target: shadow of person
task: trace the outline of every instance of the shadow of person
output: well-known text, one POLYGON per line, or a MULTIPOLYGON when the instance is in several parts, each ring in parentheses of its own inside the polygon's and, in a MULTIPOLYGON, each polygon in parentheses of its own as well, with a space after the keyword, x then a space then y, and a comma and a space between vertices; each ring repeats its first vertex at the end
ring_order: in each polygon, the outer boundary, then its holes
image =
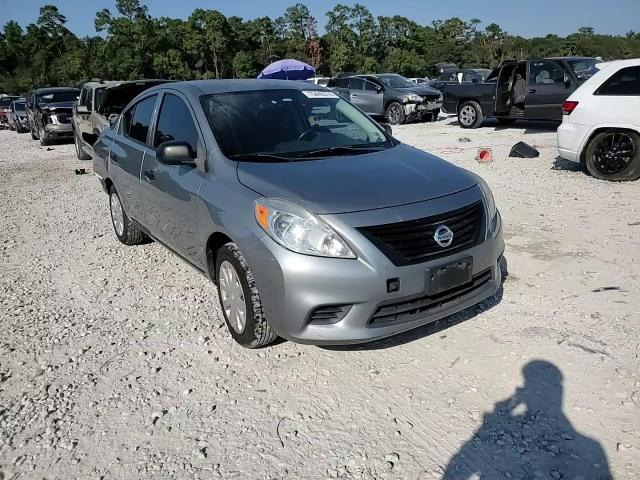
POLYGON ((485 414, 482 426, 477 431, 451 459, 442 478, 448 480, 468 480, 508 478, 525 480, 536 479, 608 480, 612 478, 605 453, 600 443, 577 432, 562 411, 562 375, 559 369, 547 361, 536 360, 529 362, 523 369, 525 385, 517 389, 511 397, 496 404, 494 411, 485 414))

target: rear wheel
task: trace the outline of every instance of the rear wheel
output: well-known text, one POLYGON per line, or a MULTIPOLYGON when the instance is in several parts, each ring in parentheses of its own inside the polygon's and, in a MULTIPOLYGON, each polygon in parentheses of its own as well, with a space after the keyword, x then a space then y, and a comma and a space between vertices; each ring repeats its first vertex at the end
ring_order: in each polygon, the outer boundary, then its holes
POLYGON ((147 237, 129 218, 125 212, 118 194, 115 187, 111 186, 109 192, 111 220, 117 237, 120 242, 126 245, 134 245, 142 243, 147 237))
POLYGON ((76 130, 74 130, 74 139, 76 154, 79 160, 89 160, 91 157, 87 153, 83 151, 81 141, 76 130))
POLYGON ((241 251, 235 243, 228 243, 218 250, 216 258, 216 275, 220 303, 225 321, 230 332, 235 341, 246 348, 257 348, 265 346, 276 340, 277 335, 265 318, 261 300, 253 276, 241 251))
POLYGON ((390 125, 399 125, 405 123, 405 115, 403 106, 397 102, 392 102, 386 107, 385 115, 390 125))
POLYGON ((627 130, 610 130, 596 134, 589 142, 585 152, 585 162, 587 170, 593 177, 604 180, 615 181, 631 181, 640 179, 640 134, 627 130))
POLYGON ((458 120, 461 127, 467 129, 471 129, 479 127, 482 123, 484 116, 480 105, 474 101, 465 101, 460 107, 458 113, 458 120))

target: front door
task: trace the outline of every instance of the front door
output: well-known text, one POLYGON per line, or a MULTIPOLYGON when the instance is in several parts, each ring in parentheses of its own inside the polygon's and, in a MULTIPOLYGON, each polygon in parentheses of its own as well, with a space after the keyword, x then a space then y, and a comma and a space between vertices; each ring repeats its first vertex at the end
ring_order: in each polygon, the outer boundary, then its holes
POLYGON ((505 62, 502 66, 497 78, 494 97, 494 113, 497 115, 505 115, 510 113, 511 105, 510 101, 512 92, 512 79, 514 71, 517 66, 517 62, 505 62))
POLYGON ((149 131, 157 101, 157 95, 152 95, 140 101, 123 113, 120 124, 120 134, 116 135, 110 152, 109 172, 127 215, 131 218, 143 224, 143 212, 140 200, 140 173, 144 157, 148 149, 149 131))
POLYGON ((373 83, 358 77, 349 78, 350 94, 350 101, 364 112, 370 115, 383 115, 383 93, 377 91, 377 87, 373 83))
POLYGON ((198 151, 200 137, 192 111, 185 98, 176 93, 164 93, 153 134, 152 148, 147 149, 142 167, 141 184, 141 196, 145 217, 144 224, 156 238, 191 262, 200 267, 201 249, 198 242, 197 219, 197 199, 203 175, 192 165, 166 165, 156 159, 156 148, 166 141, 183 141, 188 143, 194 152, 198 151))
POLYGON ((528 62, 527 81, 527 90, 525 108, 525 118, 539 120, 551 120, 558 121, 562 120, 562 104, 568 97, 572 91, 570 83, 565 84, 565 68, 558 62, 550 60, 536 60, 528 62))

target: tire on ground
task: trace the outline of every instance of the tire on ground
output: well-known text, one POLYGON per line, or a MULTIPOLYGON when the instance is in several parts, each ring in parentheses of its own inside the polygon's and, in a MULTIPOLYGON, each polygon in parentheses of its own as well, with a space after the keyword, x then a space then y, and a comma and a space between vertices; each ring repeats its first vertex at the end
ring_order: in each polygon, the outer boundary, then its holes
POLYGON ((215 273, 218 280, 218 295, 224 318, 229 331, 236 342, 247 348, 259 348, 273 343, 278 336, 266 319, 264 313, 259 293, 255 284, 254 278, 242 253, 235 243, 227 243, 218 250, 216 257, 215 273), (221 263, 225 260, 232 264, 237 273, 242 287, 245 305, 246 319, 244 330, 239 334, 231 324, 224 309, 221 291, 219 284, 221 263))
POLYGON ((458 113, 458 120, 461 127, 467 129, 474 129, 479 127, 482 123, 484 118, 481 106, 475 101, 470 100, 462 103, 459 108, 458 113))
POLYGON ((109 190, 109 204, 113 228, 118 240, 125 245, 135 245, 144 242, 147 238, 146 234, 141 230, 130 220, 125 211, 118 194, 114 186, 111 186, 109 190), (115 224, 113 215, 112 196, 115 196, 120 204, 122 209, 124 226, 122 235, 119 234, 115 224))
POLYGON ((640 179, 640 134, 634 131, 628 130, 607 130, 594 135, 589 141, 585 149, 585 155, 584 159, 586 168, 589 174, 595 178, 611 181, 634 181, 640 179), (599 171, 595 164, 594 152, 599 142, 605 137, 613 133, 623 133, 630 137, 635 147, 634 155, 629 165, 623 171, 612 174, 606 174, 599 171))
POLYGON ((406 116, 404 111, 404 107, 398 102, 391 102, 387 107, 385 111, 385 116, 390 125, 399 125, 404 124, 406 120, 406 116))

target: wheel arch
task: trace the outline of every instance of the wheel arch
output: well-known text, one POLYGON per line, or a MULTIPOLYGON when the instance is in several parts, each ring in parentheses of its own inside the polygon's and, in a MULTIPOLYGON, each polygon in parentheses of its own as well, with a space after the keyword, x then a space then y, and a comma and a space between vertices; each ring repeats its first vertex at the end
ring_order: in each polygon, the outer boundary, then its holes
POLYGON ((472 101, 478 103, 478 105, 481 105, 478 99, 471 97, 463 97, 458 99, 456 107, 456 114, 458 114, 462 105, 467 102, 472 101))
POLYGON ((588 135, 586 135, 581 145, 580 146, 578 158, 579 158, 581 165, 585 166, 586 160, 586 153, 587 147, 595 136, 601 133, 609 131, 623 131, 632 132, 640 135, 640 127, 629 125, 624 125, 610 124, 608 125, 599 125, 593 128, 588 135))
POLYGON ((215 232, 210 234, 208 238, 205 246, 207 266, 207 271, 212 281, 216 282, 216 263, 218 250, 224 245, 233 241, 229 236, 222 232, 215 232))

